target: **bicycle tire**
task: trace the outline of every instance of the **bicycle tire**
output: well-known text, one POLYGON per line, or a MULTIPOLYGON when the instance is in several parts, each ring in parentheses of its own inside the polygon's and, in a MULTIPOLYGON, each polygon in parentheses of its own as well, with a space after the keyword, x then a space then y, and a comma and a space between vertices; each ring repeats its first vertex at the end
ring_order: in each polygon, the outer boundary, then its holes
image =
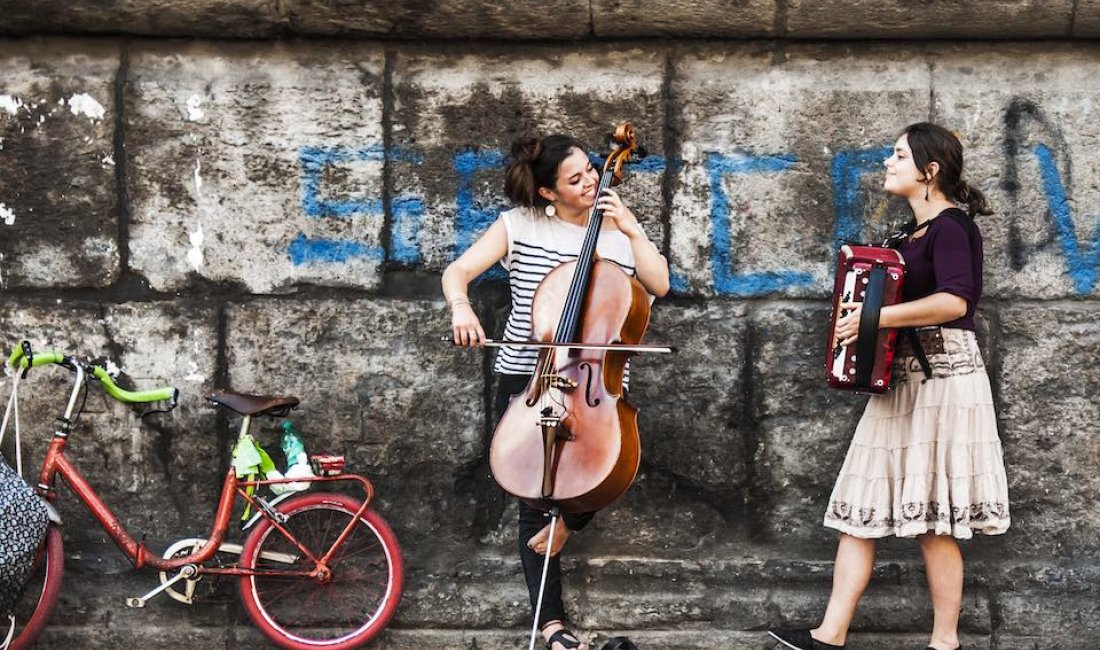
MULTIPOLYGON (((250 619, 266 637, 278 646, 292 650, 345 650, 359 647, 372 639, 383 630, 396 610, 403 590, 403 563, 396 537, 384 519, 374 511, 367 509, 330 564, 332 579, 323 583, 306 577, 286 577, 243 576, 240 581, 241 597, 250 619)), ((288 519, 281 525, 318 557, 323 556, 360 507, 362 501, 343 495, 317 492, 293 498, 277 505, 276 509, 288 519)), ((245 540, 239 566, 246 569, 288 569, 288 557, 297 567, 312 570, 313 566, 273 525, 272 520, 264 517, 245 540)))
MULTIPOLYGON (((16 632, 7 650, 28 650, 33 647, 49 621, 57 604, 62 579, 64 558, 62 535, 59 527, 51 523, 30 578, 15 608, 16 622, 16 632), (25 619, 26 623, 20 624, 20 619, 25 619)), ((0 634, 1 642, 4 634, 0 634)))

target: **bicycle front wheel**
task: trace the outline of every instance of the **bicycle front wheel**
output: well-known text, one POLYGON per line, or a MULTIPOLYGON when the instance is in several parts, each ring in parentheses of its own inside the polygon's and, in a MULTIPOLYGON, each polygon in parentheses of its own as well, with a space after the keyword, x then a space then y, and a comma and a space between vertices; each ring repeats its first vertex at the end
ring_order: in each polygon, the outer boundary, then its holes
MULTIPOLYGON (((60 527, 50 523, 46 537, 41 546, 30 577, 14 609, 15 624, 14 635, 7 650, 28 650, 33 647, 52 615, 59 596, 63 570, 63 545, 60 527)), ((4 619, 0 624, 0 644, 9 630, 10 621, 4 619)))
MULTIPOLYGON (((396 538, 387 523, 375 512, 367 510, 358 519, 328 565, 331 574, 323 580, 304 576, 243 576, 240 583, 242 600, 251 619, 267 638, 281 647, 296 650, 322 648, 340 650, 358 647, 376 636, 385 626, 396 610, 403 589, 403 565, 396 538)), ((287 518, 282 527, 318 559, 325 555, 352 521, 362 502, 344 495, 316 493, 289 499, 275 507, 287 518)), ((240 560, 241 568, 262 571, 313 571, 314 564, 265 516, 245 541, 240 560)))

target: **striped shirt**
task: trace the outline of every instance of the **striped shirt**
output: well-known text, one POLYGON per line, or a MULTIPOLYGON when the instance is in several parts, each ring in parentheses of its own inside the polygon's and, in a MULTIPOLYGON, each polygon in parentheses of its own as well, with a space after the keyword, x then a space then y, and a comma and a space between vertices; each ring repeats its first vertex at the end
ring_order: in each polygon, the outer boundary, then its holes
MULTIPOLYGON (((531 304, 535 290, 544 277, 560 264, 574 260, 578 257, 587 229, 561 220, 556 217, 545 217, 541 210, 520 207, 504 212, 500 217, 506 228, 509 242, 507 255, 499 262, 508 271, 511 294, 511 308, 502 337, 504 341, 529 341, 532 335, 531 304)), ((597 240, 597 252, 602 259, 615 262, 629 275, 636 276, 634 257, 629 239, 617 229, 604 229, 597 240)), ((532 375, 535 370, 539 353, 537 348, 505 346, 499 349, 493 369, 498 374, 532 375)))

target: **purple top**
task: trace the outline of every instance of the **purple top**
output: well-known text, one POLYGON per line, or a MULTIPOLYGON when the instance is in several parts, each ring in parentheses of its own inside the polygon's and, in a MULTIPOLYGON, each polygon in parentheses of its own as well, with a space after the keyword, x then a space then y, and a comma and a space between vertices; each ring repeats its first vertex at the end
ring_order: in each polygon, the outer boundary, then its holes
POLYGON ((903 301, 912 301, 940 292, 945 292, 961 297, 967 301, 967 311, 964 317, 942 324, 942 327, 975 330, 974 312, 982 291, 983 247, 981 234, 976 223, 972 223, 970 238, 965 226, 947 213, 953 210, 963 219, 970 219, 965 213, 956 208, 951 208, 938 214, 926 228, 926 233, 915 240, 903 242, 898 249, 907 265, 903 289, 903 301))

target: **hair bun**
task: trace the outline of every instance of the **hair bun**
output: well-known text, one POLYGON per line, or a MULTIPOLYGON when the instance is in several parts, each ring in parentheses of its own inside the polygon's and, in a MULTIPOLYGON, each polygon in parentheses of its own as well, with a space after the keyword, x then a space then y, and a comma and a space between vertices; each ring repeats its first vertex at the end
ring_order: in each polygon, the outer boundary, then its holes
POLYGON ((571 155, 574 149, 585 151, 584 145, 570 136, 559 134, 552 134, 545 137, 522 136, 513 141, 505 167, 505 193, 515 205, 527 207, 539 207, 547 205, 549 201, 538 192, 544 187, 553 189, 556 185, 558 169, 563 160, 571 155))
POLYGON ((513 143, 511 149, 511 156, 514 160, 530 164, 536 161, 542 155, 542 138, 528 136, 518 138, 513 143))

